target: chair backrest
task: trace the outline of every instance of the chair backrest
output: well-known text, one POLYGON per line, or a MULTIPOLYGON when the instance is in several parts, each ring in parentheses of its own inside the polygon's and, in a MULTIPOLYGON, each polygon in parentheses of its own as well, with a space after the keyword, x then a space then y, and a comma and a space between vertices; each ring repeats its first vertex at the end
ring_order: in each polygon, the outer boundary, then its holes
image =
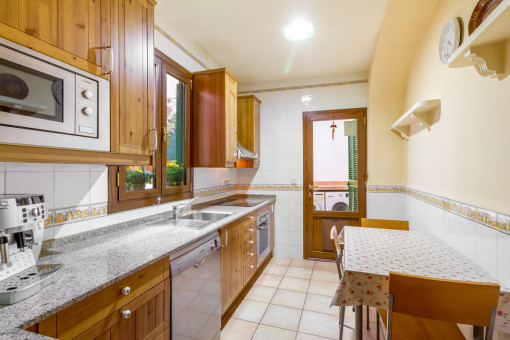
POLYGON ((361 218, 361 227, 374 228, 386 229, 403 230, 409 230, 409 222, 407 221, 397 220, 375 219, 361 218))
POLYGON ((433 278, 390 272, 389 281, 388 331, 391 340, 391 328, 390 321, 393 312, 424 318, 454 323, 466 324, 478 326, 489 327, 488 334, 492 336, 494 326, 495 314, 498 303, 500 288, 499 284, 449 280, 433 278))
POLYGON ((340 279, 343 277, 344 270, 343 269, 342 260, 343 252, 343 248, 339 241, 338 232, 336 226, 332 226, 330 233, 330 238, 332 242, 334 254, 338 272, 340 279))

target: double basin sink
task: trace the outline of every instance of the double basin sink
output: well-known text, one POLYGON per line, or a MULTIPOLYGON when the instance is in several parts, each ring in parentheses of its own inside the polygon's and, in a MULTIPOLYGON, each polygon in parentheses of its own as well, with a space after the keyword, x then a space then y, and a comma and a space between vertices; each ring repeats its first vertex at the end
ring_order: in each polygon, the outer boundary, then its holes
POLYGON ((180 220, 194 221, 196 223, 185 223, 187 224, 182 226, 194 229, 202 229, 211 224, 215 222, 230 216, 235 213, 222 212, 202 211, 193 210, 179 215, 177 219, 172 218, 170 219, 166 218, 152 222, 150 225, 159 225, 161 226, 170 224, 168 222, 175 223, 180 220))

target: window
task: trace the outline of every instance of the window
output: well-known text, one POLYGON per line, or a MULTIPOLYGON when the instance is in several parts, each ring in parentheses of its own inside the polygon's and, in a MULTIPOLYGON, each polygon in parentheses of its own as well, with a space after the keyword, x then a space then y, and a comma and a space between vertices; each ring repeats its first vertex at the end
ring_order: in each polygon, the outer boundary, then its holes
POLYGON ((109 166, 109 212, 115 212, 152 205, 158 203, 158 197, 162 198, 160 203, 184 199, 192 197, 192 178, 190 165, 190 117, 191 73, 157 50, 155 50, 155 102, 154 119, 159 138, 157 150, 151 155, 153 161, 151 166, 109 166))

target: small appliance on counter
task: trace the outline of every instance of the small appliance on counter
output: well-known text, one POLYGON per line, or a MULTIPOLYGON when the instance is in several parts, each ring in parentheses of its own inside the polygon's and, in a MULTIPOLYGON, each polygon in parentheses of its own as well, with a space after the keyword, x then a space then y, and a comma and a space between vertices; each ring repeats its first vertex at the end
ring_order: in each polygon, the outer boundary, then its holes
POLYGON ((36 265, 42 247, 44 223, 47 213, 44 195, 34 195, 21 194, 17 195, 0 195, 0 305, 13 304, 29 297, 41 291, 45 286, 58 280, 62 275, 61 264, 51 264, 40 266, 36 265))

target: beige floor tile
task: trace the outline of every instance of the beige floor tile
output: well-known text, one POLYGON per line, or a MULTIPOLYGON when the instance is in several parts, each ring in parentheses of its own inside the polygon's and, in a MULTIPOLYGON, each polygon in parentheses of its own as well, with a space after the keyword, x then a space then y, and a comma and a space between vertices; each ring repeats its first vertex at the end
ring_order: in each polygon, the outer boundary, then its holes
POLYGON ((319 281, 312 280, 311 279, 309 288, 307 293, 322 295, 333 297, 334 294, 338 285, 338 280, 337 282, 319 281))
POLYGON ((260 323, 265 325, 283 328, 288 330, 297 331, 300 321, 302 310, 288 307, 270 304, 267 309, 265 314, 260 323))
MULTIPOLYGON (((303 308, 306 310, 318 312, 335 315, 339 315, 339 306, 332 306, 330 309, 330 305, 332 298, 328 296, 322 295, 311 294, 307 294, 305 303, 303 308)), ((350 308, 352 307, 346 307, 346 310, 350 308)))
POLYGON ((274 295, 277 289, 277 288, 262 286, 258 285, 254 285, 244 299, 249 300, 270 303, 270 302, 274 295))
POLYGON ((238 307, 234 314, 233 313, 233 318, 247 321, 256 322, 260 322, 269 304, 261 302, 248 300, 244 300, 238 307))
POLYGON ((320 337, 304 333, 298 333, 296 339, 297 340, 331 340, 328 338, 320 337))
POLYGON ((339 277, 337 273, 335 272, 328 271, 316 270, 314 268, 311 279, 313 280, 320 281, 336 282, 337 284, 339 281, 339 277))
POLYGON ((258 327, 252 339, 253 340, 277 340, 275 339, 282 340, 294 340, 296 337, 296 332, 284 329, 263 325, 261 323, 258 327))
POLYGON ((234 319, 230 319, 226 325, 221 332, 221 340, 250 340, 257 329, 258 323, 250 322, 242 320, 234 319))
POLYGON ((274 257, 270 260, 270 264, 281 265, 285 266, 289 266, 292 260, 293 259, 287 258, 282 258, 274 257))
POLYGON ((337 277, 338 275, 338 270, 335 262, 316 261, 314 266, 314 270, 332 271, 333 272, 337 273, 337 277))
POLYGON ((304 310, 302 316, 301 321, 299 327, 299 332, 330 338, 338 339, 339 334, 339 330, 338 317, 330 314, 319 313, 315 312, 309 311, 304 310))
POLYGON ((297 267, 289 267, 286 273, 285 272, 285 276, 298 278, 310 280, 312 273, 312 269, 301 268, 297 267))
POLYGON ((292 259, 290 266, 295 267, 311 269, 315 268, 314 267, 315 261, 313 261, 302 259, 292 259))
POLYGON ((309 280, 302 279, 290 277, 284 277, 281 282, 278 288, 302 292, 307 292, 309 284, 309 280))
POLYGON ((271 302, 273 304, 294 308, 303 309, 304 304, 307 293, 295 291, 282 289, 278 289, 275 294, 271 302))
POLYGON ((271 263, 267 265, 263 272, 267 274, 281 275, 285 275, 285 271, 286 272, 288 267, 286 266, 271 264, 271 263))
POLYGON ((277 288, 281 281, 283 277, 284 276, 279 275, 269 274, 262 273, 255 283, 255 285, 259 285, 264 286, 277 288))

